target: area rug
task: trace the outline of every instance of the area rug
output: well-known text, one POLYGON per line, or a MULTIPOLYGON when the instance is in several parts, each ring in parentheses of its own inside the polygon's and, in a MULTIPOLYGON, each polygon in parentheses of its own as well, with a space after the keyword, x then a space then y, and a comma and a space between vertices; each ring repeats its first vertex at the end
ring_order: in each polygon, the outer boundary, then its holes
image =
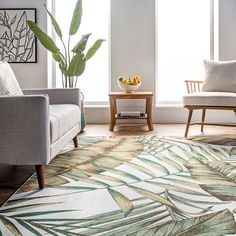
POLYGON ((0 209, 0 235, 72 235, 135 235, 140 236, 185 235, 189 236, 204 235, 213 236, 230 235, 236 235, 236 139, 216 137, 191 138, 187 140, 182 138, 150 136, 141 136, 135 137, 126 136, 122 137, 79 137, 79 148, 57 156, 46 168, 46 188, 41 191, 38 190, 36 177, 32 176, 0 209))

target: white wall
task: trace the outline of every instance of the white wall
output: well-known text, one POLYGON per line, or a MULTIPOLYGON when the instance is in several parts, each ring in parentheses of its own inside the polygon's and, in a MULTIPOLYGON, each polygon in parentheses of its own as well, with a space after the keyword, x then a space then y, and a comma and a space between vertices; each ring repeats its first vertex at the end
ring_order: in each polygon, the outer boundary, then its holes
MULTIPOLYGON (((111 37, 112 41, 111 52, 111 91, 118 91, 116 80, 119 75, 134 75, 138 74, 142 76, 143 80, 141 90, 151 91, 155 92, 155 0, 111 0, 111 37)), ((236 0, 219 0, 220 16, 219 29, 220 36, 219 41, 219 56, 221 60, 225 60, 236 59, 236 0)), ((47 55, 45 50, 38 44, 38 64, 12 64, 22 87, 45 87, 47 84, 47 55)), ((158 107, 153 109, 153 121, 161 123, 185 123, 187 118, 187 113, 182 107, 158 107)), ((0 7, 37 7, 38 21, 41 27, 46 28, 46 14, 44 9, 42 0, 10 0, 6 1, 0 0, 0 7)), ((87 119, 87 123, 105 123, 109 121, 109 107, 97 108, 91 107, 86 109, 87 119)), ((223 120, 225 122, 235 122, 235 117, 233 112, 225 112, 209 111, 207 115, 207 121, 219 122, 223 120)), ((141 110, 142 102, 124 102, 119 106, 127 110, 132 108, 136 110, 141 110)), ((199 119, 200 113, 193 117, 199 119)))
MULTIPOLYGON (((111 87, 111 91, 118 91, 116 80, 119 75, 138 74, 142 75, 143 81, 142 86, 140 90, 147 91, 155 91, 155 24, 155 0, 120 0, 116 1, 111 1, 112 27, 112 69, 111 78, 112 82, 111 87)), ((219 0, 219 60, 227 60, 236 59, 236 0, 219 0)), ((153 121, 156 123, 185 123, 187 119, 187 111, 181 107, 162 107, 153 108, 153 121)), ((233 112, 229 111, 207 111, 206 118, 207 122, 235 122, 235 116, 233 112)), ((109 108, 97 109, 94 114, 94 108, 86 110, 88 119, 92 123, 108 121, 109 117, 109 108)), ((126 110, 133 109, 138 110, 142 109, 139 103, 129 102, 121 103, 121 110, 126 110)), ((200 120, 201 113, 196 111, 193 116, 193 120, 200 120)))
MULTIPOLYGON (((47 51, 38 43, 37 51, 38 57, 38 63, 10 63, 18 80, 22 88, 43 88, 47 87, 47 51)), ((46 14, 44 9, 42 0, 0 0, 0 8, 37 8, 37 21, 40 26, 46 31, 47 21, 46 14)))
POLYGON ((120 0, 118 1, 111 1, 111 12, 112 20, 111 24, 112 42, 111 54, 112 58, 112 75, 111 73, 112 84, 111 89, 115 91, 119 90, 116 82, 119 75, 130 76, 140 75, 143 81, 142 88, 145 91, 150 90, 154 92, 155 84, 154 78, 155 78, 155 27, 155 16, 154 12, 155 6, 154 0, 120 0))
POLYGON ((220 60, 229 60, 236 59, 236 1, 234 0, 220 0, 219 3, 219 10, 220 8, 219 15, 219 20, 220 18, 219 25, 219 48, 220 48, 219 52, 219 56, 220 60))
MULTIPOLYGON (((121 74, 140 74, 143 79, 141 90, 155 91, 155 39, 154 35, 155 29, 155 0, 121 0, 117 1, 111 1, 112 25, 112 71, 111 78, 112 82, 111 91, 117 91, 116 78, 121 74)), ((219 32, 220 36, 219 41, 219 56, 220 60, 225 60, 236 59, 236 0, 220 0, 219 3, 219 32)), ((154 122, 163 123, 185 123, 187 118, 187 111, 180 107, 155 107, 153 110, 153 118, 154 122)), ((207 121, 212 122, 235 122, 235 117, 233 112, 207 111, 207 121)), ((100 121, 103 122, 109 118, 109 109, 96 109, 96 116, 94 116, 94 108, 92 109, 86 109, 88 120, 93 123, 100 121)), ((138 110, 142 109, 140 103, 122 102, 121 109, 125 110, 133 109, 138 110)), ((200 120, 200 112, 196 111, 193 116, 193 120, 200 120)))

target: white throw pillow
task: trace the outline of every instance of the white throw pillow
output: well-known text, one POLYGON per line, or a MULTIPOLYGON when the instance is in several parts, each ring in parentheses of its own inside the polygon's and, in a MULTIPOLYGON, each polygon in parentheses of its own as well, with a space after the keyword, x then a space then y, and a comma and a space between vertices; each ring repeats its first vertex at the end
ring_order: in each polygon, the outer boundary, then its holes
POLYGON ((217 62, 211 61, 204 61, 205 71, 205 80, 203 86, 202 91, 215 92, 236 92, 236 60, 231 60, 233 61, 221 61, 217 62))
POLYGON ((0 96, 22 96, 23 94, 23 93, 20 87, 12 70, 10 66, 7 62, 1 61, 0 62, 0 96))

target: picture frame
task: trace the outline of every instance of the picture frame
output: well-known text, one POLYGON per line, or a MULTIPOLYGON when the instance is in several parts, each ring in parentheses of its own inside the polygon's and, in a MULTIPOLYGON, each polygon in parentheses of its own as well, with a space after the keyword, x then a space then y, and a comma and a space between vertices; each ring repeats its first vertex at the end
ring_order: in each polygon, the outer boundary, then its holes
POLYGON ((0 61, 6 61, 9 63, 37 63, 37 41, 33 33, 29 28, 27 24, 27 19, 37 23, 36 8, 0 8, 0 61))

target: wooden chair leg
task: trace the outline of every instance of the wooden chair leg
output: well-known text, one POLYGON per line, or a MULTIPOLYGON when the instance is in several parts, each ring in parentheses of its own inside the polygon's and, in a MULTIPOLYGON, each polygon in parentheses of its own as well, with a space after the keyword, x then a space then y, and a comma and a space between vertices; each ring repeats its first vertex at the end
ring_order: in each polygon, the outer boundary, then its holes
POLYGON ((202 115, 201 128, 201 132, 203 132, 204 128, 205 119, 206 109, 202 109, 202 115))
POLYGON ((74 147, 77 148, 78 146, 77 136, 76 135, 73 139, 74 147))
POLYGON ((187 122, 186 126, 185 135, 184 137, 186 138, 188 134, 190 124, 192 116, 193 110, 191 109, 190 111, 189 109, 189 113, 187 122))
POLYGON ((43 189, 45 185, 44 180, 44 166, 42 165, 35 165, 36 173, 38 181, 39 188, 42 189, 43 189))

